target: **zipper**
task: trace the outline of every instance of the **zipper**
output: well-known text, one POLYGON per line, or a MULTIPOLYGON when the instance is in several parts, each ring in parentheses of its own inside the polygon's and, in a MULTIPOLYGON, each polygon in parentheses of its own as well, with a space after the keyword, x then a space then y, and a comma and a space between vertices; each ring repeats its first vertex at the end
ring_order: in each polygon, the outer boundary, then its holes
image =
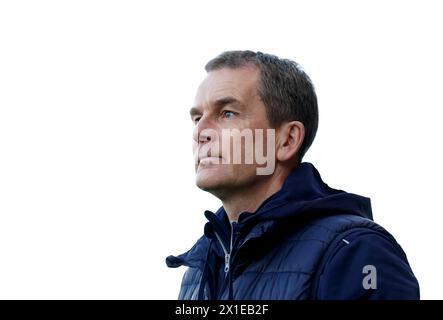
POLYGON ((225 257, 225 267, 224 269, 226 274, 229 270, 230 258, 230 254, 223 243, 223 242, 218 233, 216 231, 214 232, 223 250, 225 257))
POLYGON ((228 250, 223 243, 222 239, 220 237, 217 233, 215 233, 222 247, 225 254, 225 268, 224 266, 225 278, 224 283, 221 290, 220 290, 218 295, 222 294, 227 288, 228 292, 228 299, 231 300, 233 299, 231 272, 230 273, 231 265, 231 258, 233 249, 234 237, 234 226, 235 222, 230 223, 231 227, 231 231, 229 247, 229 252, 228 250))
POLYGON ((229 252, 228 250, 224 244, 222 240, 217 232, 214 232, 223 250, 225 257, 225 264, 224 271, 226 275, 228 274, 230 270, 231 256, 232 251, 233 247, 233 242, 234 226, 235 222, 231 222, 233 223, 230 223, 231 227, 230 243, 229 252))

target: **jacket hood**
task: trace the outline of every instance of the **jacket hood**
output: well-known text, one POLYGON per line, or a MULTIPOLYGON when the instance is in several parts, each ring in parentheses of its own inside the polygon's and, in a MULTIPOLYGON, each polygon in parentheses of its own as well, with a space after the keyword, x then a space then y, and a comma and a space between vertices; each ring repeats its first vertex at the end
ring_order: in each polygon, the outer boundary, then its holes
MULTIPOLYGON (((286 179, 281 189, 263 202, 255 212, 244 212, 239 215, 238 225, 244 229, 246 234, 244 242, 251 239, 273 234, 290 221, 301 221, 305 219, 313 219, 320 216, 346 214, 357 215, 372 220, 372 213, 370 199, 365 197, 332 188, 323 182, 317 169, 310 163, 304 162, 294 169, 286 179)), ((225 210, 222 206, 215 214, 210 211, 205 211, 205 215, 209 221, 205 226, 205 236, 201 238, 191 250, 181 256, 175 257, 171 256, 167 258, 167 266, 172 267, 177 267, 181 265, 189 265, 191 260, 197 260, 204 261, 205 255, 201 254, 206 251, 203 247, 208 248, 210 240, 214 238, 214 233, 217 233, 226 246, 229 246, 230 230, 230 224, 225 210)))
POLYGON ((365 197, 332 188, 322 181, 320 174, 314 166, 310 163, 304 162, 294 169, 286 179, 281 189, 269 198, 256 210, 255 214, 247 213, 240 214, 239 222, 245 222, 251 219, 266 220, 288 218, 308 212, 320 212, 326 214, 349 214, 361 216, 372 220, 372 213, 370 199, 365 197))

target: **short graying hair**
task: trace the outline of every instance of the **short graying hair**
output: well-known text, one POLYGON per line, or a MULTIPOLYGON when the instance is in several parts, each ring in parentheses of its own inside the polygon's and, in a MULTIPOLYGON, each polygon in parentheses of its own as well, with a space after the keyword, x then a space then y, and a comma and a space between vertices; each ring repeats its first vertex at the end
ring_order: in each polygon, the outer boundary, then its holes
POLYGON ((257 67, 260 72, 260 81, 257 88, 258 93, 266 108, 267 116, 271 126, 276 128, 285 122, 297 120, 303 123, 305 127, 305 137, 298 153, 298 160, 300 163, 304 155, 312 143, 316 134, 318 126, 318 112, 317 99, 314 87, 311 80, 301 67, 301 66, 294 61, 286 59, 282 59, 274 55, 246 50, 247 51, 227 51, 222 53, 207 63, 204 69, 208 72, 224 68, 238 68, 250 65, 257 67))

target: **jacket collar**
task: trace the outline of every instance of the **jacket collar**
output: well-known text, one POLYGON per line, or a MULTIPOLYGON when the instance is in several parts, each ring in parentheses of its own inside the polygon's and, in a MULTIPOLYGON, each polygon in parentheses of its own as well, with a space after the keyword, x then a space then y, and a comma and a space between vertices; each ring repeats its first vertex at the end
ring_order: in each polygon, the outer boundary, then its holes
MULTIPOLYGON (((290 222, 295 223, 325 215, 344 214, 352 214, 372 219, 370 199, 365 197, 332 188, 323 182, 317 169, 310 163, 305 162, 296 167, 287 178, 279 191, 265 200, 255 212, 244 212, 240 214, 237 226, 242 234, 242 244, 252 239, 266 237, 285 230, 284 226, 290 222)), ((229 247, 231 227, 226 212, 222 206, 215 212, 205 211, 205 216, 209 220, 204 229, 204 236, 198 240, 194 247, 186 253, 176 257, 171 256, 167 258, 167 266, 174 267, 182 265, 203 267, 211 241, 214 241, 216 231, 226 246, 229 247)), ((215 250, 219 255, 223 255, 222 250, 215 250)))

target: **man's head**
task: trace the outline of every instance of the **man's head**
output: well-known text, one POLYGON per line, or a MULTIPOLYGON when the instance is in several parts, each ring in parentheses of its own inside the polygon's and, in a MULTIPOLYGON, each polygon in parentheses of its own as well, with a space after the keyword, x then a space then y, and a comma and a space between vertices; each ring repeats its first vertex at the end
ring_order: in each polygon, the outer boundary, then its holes
POLYGON ((315 137, 318 124, 318 113, 316 95, 311 81, 297 63, 271 55, 246 51, 231 51, 225 52, 208 62, 205 68, 208 74, 198 89, 194 106, 191 110, 191 117, 196 125, 194 133, 194 151, 197 155, 196 163, 197 185, 201 188, 211 192, 221 199, 272 177, 257 175, 258 162, 245 163, 248 152, 246 139, 229 138, 230 144, 222 142, 223 133, 231 129, 252 132, 253 140, 257 142, 257 129, 264 129, 264 142, 261 146, 268 159, 275 161, 276 172, 283 168, 288 172, 299 163, 315 137), (232 155, 235 147, 240 144, 244 160, 240 163, 232 163, 232 157, 228 160, 223 156, 227 153, 232 155), (275 138, 266 133, 275 128, 275 138), (269 148, 271 137, 274 148, 269 148), (207 154, 216 158, 205 158, 207 154), (206 153, 208 146, 211 152, 206 153))

